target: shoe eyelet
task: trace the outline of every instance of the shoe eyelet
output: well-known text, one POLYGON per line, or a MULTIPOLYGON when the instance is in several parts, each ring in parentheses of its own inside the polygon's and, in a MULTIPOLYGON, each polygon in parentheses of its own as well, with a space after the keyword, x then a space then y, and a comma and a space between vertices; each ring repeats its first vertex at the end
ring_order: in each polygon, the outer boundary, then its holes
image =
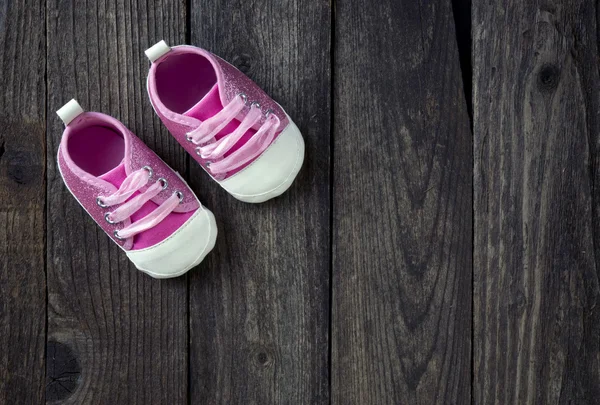
POLYGON ((153 177, 154 173, 153 169, 149 166, 144 166, 143 169, 147 170, 149 174, 149 178, 152 178, 153 177))
POLYGON ((162 186, 162 190, 165 190, 168 186, 168 182, 164 177, 163 179, 162 177, 157 180, 162 186))
POLYGON ((248 98, 246 94, 244 93, 239 93, 238 96, 243 100, 244 104, 248 105, 248 98))
POLYGON ((119 230, 115 230, 113 234, 115 237, 117 239, 121 241, 125 241, 126 239, 127 238, 123 238, 119 236, 118 231, 119 230))
POLYGON ((97 205, 101 207, 102 208, 106 208, 109 206, 107 205, 102 201, 101 197, 98 196, 96 199, 97 205))
POLYGON ((254 102, 251 104, 251 108, 254 107, 260 109, 261 109, 261 107, 260 103, 256 102, 254 102))
POLYGON ((185 139, 189 142, 193 142, 193 138, 187 133, 186 132, 185 139))
POLYGON ((177 195, 179 199, 179 203, 181 204, 183 202, 184 198, 184 194, 180 191, 176 191, 175 194, 177 195))
POLYGON ((111 216, 112 212, 107 212, 104 217, 107 223, 108 222, 110 224, 115 224, 119 222, 112 221, 110 218, 110 214, 111 216))
POLYGON ((195 149, 195 153, 199 156, 201 156, 201 149, 200 147, 196 147, 195 149))
POLYGON ((269 118, 270 115, 274 113, 275 112, 271 109, 269 109, 265 111, 265 118, 269 118))

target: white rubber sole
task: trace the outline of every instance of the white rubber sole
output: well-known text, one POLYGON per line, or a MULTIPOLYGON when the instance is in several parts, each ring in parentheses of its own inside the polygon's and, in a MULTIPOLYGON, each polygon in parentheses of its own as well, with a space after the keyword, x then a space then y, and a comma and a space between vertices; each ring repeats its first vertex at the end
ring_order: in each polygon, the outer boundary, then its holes
POLYGON ((290 118, 290 124, 261 156, 250 165, 238 173, 223 181, 217 181, 222 188, 239 201, 250 203, 261 203, 277 197, 287 191, 295 180, 303 164, 305 155, 305 142, 298 128, 290 118), (257 193, 256 186, 262 182, 269 184, 271 188, 257 193), (274 181, 282 171, 286 174, 282 180, 274 181))
POLYGON ((212 250, 216 244, 217 234, 218 234, 216 221, 214 215, 210 210, 206 210, 206 214, 208 215, 210 223, 210 228, 209 237, 205 246, 195 261, 191 265, 184 269, 175 273, 157 273, 153 272, 140 268, 136 266, 137 269, 153 278, 160 279, 165 279, 178 277, 186 273, 192 269, 200 264, 204 259, 212 250))
POLYGON ((239 195, 229 192, 233 197, 240 201, 248 203, 262 203, 279 196, 289 189, 293 183, 297 176, 302 166, 304 159, 304 152, 299 157, 296 162, 293 170, 288 176, 285 181, 275 188, 266 193, 261 194, 252 196, 239 195))

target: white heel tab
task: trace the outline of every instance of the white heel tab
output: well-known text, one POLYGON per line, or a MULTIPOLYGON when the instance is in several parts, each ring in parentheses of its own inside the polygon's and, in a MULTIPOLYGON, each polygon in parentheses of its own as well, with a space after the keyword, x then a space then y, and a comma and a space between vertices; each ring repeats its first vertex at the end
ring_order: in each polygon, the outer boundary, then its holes
POLYGON ((62 107, 56 112, 65 125, 66 127, 71 122, 77 117, 84 112, 84 111, 77 101, 74 99, 72 99, 62 107))
POLYGON ((151 47, 145 51, 145 53, 148 58, 151 62, 155 61, 170 51, 171 51, 171 49, 166 43, 163 39, 161 41, 151 47))

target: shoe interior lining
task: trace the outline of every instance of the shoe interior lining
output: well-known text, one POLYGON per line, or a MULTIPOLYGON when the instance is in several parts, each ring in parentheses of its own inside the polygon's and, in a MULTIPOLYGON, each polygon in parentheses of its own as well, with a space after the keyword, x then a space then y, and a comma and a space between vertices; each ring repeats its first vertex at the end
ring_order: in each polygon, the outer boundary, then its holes
POLYGON ((189 53, 178 55, 174 55, 167 58, 157 66, 155 79, 156 79, 157 92, 160 99, 167 108, 175 113, 182 114, 187 111, 199 102, 211 89, 216 84, 217 80, 216 74, 210 61, 201 55, 189 53))
POLYGON ((125 142, 121 134, 112 128, 105 126, 92 124, 84 127, 74 128, 68 139, 67 147, 70 156, 73 161, 79 168, 92 175, 98 177, 108 172, 118 166, 124 158, 125 142))

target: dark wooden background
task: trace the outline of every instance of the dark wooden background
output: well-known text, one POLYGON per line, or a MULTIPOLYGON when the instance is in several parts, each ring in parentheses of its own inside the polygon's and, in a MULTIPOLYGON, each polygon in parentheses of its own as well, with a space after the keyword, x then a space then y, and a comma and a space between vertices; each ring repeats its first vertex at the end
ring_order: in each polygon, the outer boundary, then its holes
POLYGON ((502 2, 479 0, 215 0, 0 0, 0 404, 407 404, 600 404, 600 89, 598 3, 584 0, 509 0, 502 2), (216 248, 198 268, 177 279, 155 280, 137 271, 68 194, 57 171, 55 157, 63 127, 54 112, 73 96, 87 109, 109 113, 122 121, 174 168, 184 174, 205 205, 215 212, 220 230, 216 248), (142 51, 162 38, 171 44, 188 43, 210 49, 243 70, 285 107, 305 135, 307 149, 304 167, 292 188, 280 198, 257 206, 236 201, 210 180, 169 135, 152 111, 145 88, 148 63, 142 51))

